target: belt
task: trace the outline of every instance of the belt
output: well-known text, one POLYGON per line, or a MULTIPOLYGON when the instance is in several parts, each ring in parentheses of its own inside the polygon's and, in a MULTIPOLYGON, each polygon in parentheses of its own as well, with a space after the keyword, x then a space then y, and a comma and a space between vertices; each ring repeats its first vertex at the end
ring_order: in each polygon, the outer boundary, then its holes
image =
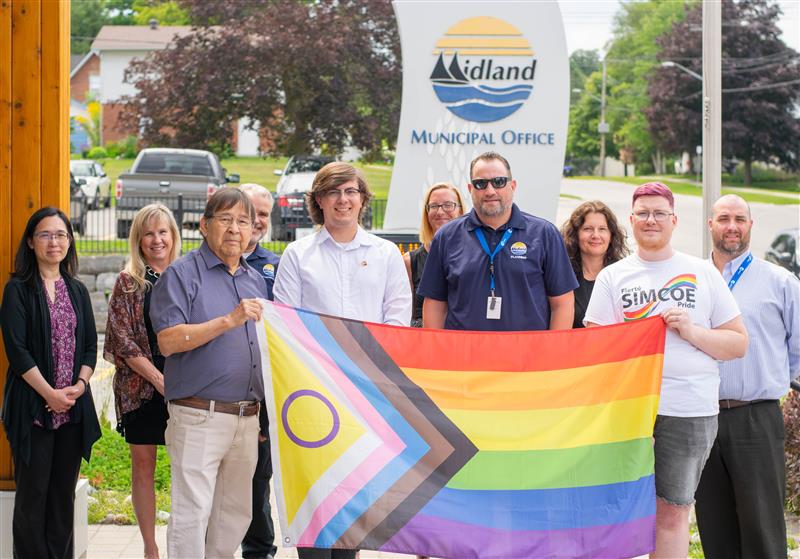
POLYGON ((257 415, 260 407, 260 403, 255 401, 244 401, 231 403, 214 400, 209 400, 197 397, 190 397, 180 399, 170 400, 170 403, 177 405, 196 409, 211 410, 213 404, 213 411, 223 413, 235 415, 241 417, 257 415))
POLYGON ((773 400, 764 399, 760 399, 749 401, 745 401, 729 399, 719 400, 719 407, 722 409, 731 409, 740 407, 747 406, 763 402, 775 401, 773 400))

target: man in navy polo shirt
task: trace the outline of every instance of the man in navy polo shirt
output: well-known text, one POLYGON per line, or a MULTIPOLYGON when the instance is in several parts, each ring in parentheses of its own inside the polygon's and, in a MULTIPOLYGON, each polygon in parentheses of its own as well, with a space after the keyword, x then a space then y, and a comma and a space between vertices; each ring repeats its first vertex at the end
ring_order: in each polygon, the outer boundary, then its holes
POLYGON ((470 165, 471 182, 468 187, 473 203, 472 211, 442 227, 433 240, 418 292, 425 297, 423 308, 423 325, 427 328, 508 331, 569 329, 572 325, 574 309, 573 290, 578 286, 561 237, 555 226, 546 220, 524 213, 512 202, 517 183, 512 179, 509 162, 496 152, 487 152, 477 157, 470 165))
MULTIPOLYGON (((275 534, 270 505, 270 479, 273 473, 268 436, 268 421, 265 405, 263 401, 259 418, 260 426, 258 449, 258 459, 252 485, 253 497, 252 520, 241 545, 243 559, 272 559, 277 551, 274 541, 275 534)), ((273 203, 272 194, 263 186, 249 182, 238 187, 248 195, 254 207, 256 217, 250 242, 244 253, 245 260, 265 281, 269 300, 273 300, 273 287, 279 262, 278 256, 260 246, 260 242, 268 234, 273 203)))
POLYGON ((253 234, 249 245, 244 252, 246 262, 264 278, 267 288, 269 300, 273 300, 273 286, 280 258, 273 253, 261 247, 259 243, 266 237, 270 226, 270 217, 273 206, 272 194, 263 186, 252 183, 240 185, 239 189, 248 194, 256 211, 256 218, 253 228, 253 234))

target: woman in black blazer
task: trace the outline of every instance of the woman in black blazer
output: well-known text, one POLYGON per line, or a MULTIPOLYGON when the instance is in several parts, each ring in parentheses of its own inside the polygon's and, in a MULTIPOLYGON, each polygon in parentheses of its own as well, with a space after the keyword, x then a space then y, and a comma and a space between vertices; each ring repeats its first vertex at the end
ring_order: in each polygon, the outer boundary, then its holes
POLYGON ((16 490, 13 524, 14 556, 22 558, 73 558, 73 520, 74 494, 82 456, 88 460, 93 443, 100 437, 100 429, 88 383, 96 363, 97 336, 88 290, 76 277, 77 257, 70 221, 64 213, 54 207, 45 207, 34 213, 29 220, 15 258, 15 270, 5 288, 0 316, 4 344, 9 363, 3 403, 2 418, 14 459, 16 490))

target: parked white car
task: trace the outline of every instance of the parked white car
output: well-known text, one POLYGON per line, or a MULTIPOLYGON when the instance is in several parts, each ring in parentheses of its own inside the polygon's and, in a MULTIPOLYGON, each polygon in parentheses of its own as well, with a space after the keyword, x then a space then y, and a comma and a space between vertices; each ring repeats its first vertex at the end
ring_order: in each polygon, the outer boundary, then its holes
POLYGON ((92 160, 70 160, 70 170, 76 179, 84 179, 85 184, 81 185, 82 190, 85 195, 88 206, 93 209, 97 209, 101 200, 106 207, 109 205, 111 193, 110 186, 110 180, 103 168, 102 165, 92 160))

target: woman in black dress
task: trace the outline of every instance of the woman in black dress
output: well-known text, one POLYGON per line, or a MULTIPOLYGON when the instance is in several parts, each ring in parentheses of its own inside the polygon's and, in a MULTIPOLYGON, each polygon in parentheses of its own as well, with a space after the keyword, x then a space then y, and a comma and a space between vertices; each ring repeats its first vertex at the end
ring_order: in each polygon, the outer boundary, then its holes
POLYGON ((619 224, 613 212, 601 201, 589 201, 581 204, 574 210, 570 217, 562 226, 561 231, 572 266, 579 284, 574 293, 575 299, 575 310, 573 328, 582 328, 585 312, 589 302, 596 277, 603 268, 627 256, 629 251, 626 245, 626 232, 619 224))
POLYGON ((130 257, 124 269, 119 275, 110 299, 104 353, 106 359, 114 363, 116 368, 113 385, 119 431, 125 438, 130 448, 132 468, 132 500, 144 545, 144 556, 148 559, 158 558, 158 551, 155 538, 155 505, 154 478, 157 445, 165 445, 164 434, 168 417, 164 396, 164 358, 159 351, 156 337, 149 318, 149 307, 152 288, 166 267, 180 255, 180 235, 171 211, 163 204, 151 204, 139 210, 132 223, 129 239, 130 257))
POLYGON ((416 295, 422 275, 430 244, 436 232, 445 224, 458 217, 463 215, 463 201, 459 190, 450 183, 436 183, 427 190, 425 197, 420 232, 419 236, 421 244, 418 248, 403 255, 404 260, 412 287, 413 302, 411 326, 422 327, 422 312, 423 298, 416 295))

